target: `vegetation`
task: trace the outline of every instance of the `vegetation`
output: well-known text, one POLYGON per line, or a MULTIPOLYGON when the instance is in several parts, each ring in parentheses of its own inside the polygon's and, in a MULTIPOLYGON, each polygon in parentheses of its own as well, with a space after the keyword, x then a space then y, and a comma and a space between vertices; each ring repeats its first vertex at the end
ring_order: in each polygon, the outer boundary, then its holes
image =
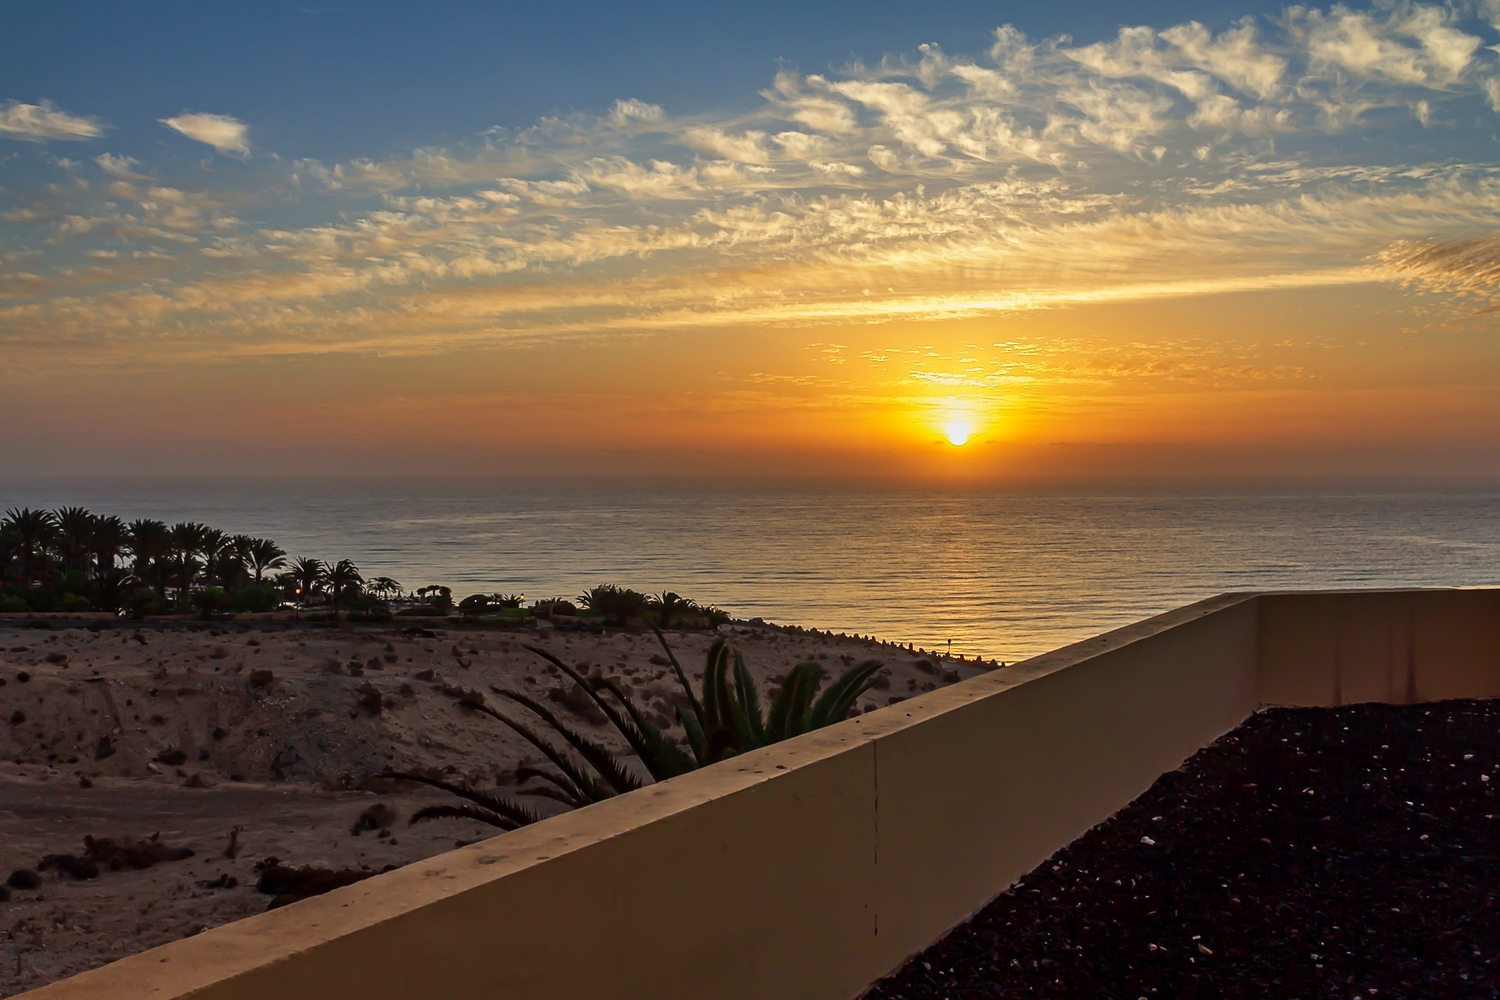
POLYGON ((419 600, 388 576, 366 582, 356 564, 346 559, 328 563, 304 556, 288 564, 286 551, 270 539, 227 533, 197 522, 168 523, 146 517, 127 522, 114 515, 97 515, 79 506, 56 509, 9 508, 0 520, 0 613, 118 611, 135 616, 193 612, 207 617, 224 612, 269 612, 288 602, 299 607, 323 605, 371 620, 389 619, 388 602, 419 600))
MULTIPOLYGON (((287 605, 328 618, 342 614, 355 621, 384 621, 394 613, 441 617, 454 611, 496 619, 525 618, 524 595, 511 593, 475 594, 456 604, 449 586, 429 585, 409 593, 389 575, 367 579, 351 560, 326 561, 311 556, 292 557, 272 539, 229 533, 196 521, 169 523, 147 517, 128 521, 75 506, 56 509, 8 508, 0 520, 0 613, 118 612, 137 617, 168 614, 266 613, 287 605)), ((730 621, 726 613, 668 591, 655 595, 604 583, 577 599, 585 617, 625 626, 710 627, 730 621)), ((554 600, 532 610, 566 617, 578 611, 570 602, 554 600)))
POLYGON ((604 584, 590 589, 577 597, 577 604, 593 614, 604 617, 617 625, 648 624, 664 629, 679 624, 691 624, 701 626, 714 626, 726 623, 731 619, 726 613, 710 605, 703 605, 670 591, 665 591, 658 595, 651 595, 612 584, 604 584))
MULTIPOLYGON (((820 664, 797 664, 771 696, 768 710, 763 710, 759 690, 741 655, 720 638, 708 650, 700 691, 696 691, 659 628, 654 630, 686 698, 675 712, 683 733, 682 744, 664 734, 613 680, 600 676, 587 677, 548 651, 529 645, 524 648, 548 661, 579 686, 620 735, 654 781, 661 781, 733 756, 827 726, 848 717, 860 696, 872 687, 882 664, 872 659, 851 667, 819 694, 825 674, 820 664)), ((548 797, 575 808, 642 787, 644 782, 615 756, 613 749, 558 718, 546 705, 520 692, 495 687, 492 692, 541 722, 541 726, 497 710, 477 691, 463 691, 459 704, 505 725, 537 748, 552 766, 521 768, 516 775, 521 779, 538 778, 543 784, 521 793, 548 797)), ((519 804, 502 794, 399 772, 390 776, 440 787, 465 800, 469 804, 424 810, 413 816, 412 823, 448 816, 476 819, 507 830, 523 825, 519 804)))

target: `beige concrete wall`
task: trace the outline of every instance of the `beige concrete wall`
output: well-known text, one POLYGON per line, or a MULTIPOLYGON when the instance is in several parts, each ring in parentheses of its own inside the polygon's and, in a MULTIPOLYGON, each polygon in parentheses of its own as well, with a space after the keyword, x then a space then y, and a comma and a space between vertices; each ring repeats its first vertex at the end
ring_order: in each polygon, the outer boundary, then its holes
POLYGON ((1263 595, 1260 599, 1258 698, 1265 705, 1336 705, 1372 701, 1402 704, 1458 697, 1500 697, 1500 589, 1455 590, 1381 591, 1263 595))
POLYGON ((36 998, 210 998, 214 1000, 423 997, 588 1000, 599 998, 847 998, 946 931, 1024 872, 1144 790, 1153 780, 1265 702, 1319 704, 1414 691, 1419 698, 1496 692, 1496 591, 1407 594, 1226 596, 1196 604, 703 771, 133 957, 27 995, 36 998))

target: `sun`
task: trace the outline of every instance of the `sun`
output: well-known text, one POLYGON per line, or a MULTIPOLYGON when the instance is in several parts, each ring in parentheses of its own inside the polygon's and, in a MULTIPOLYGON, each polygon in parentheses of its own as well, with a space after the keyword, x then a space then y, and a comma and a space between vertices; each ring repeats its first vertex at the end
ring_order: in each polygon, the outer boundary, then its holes
POLYGON ((960 421, 955 421, 947 424, 946 429, 948 440, 954 447, 960 447, 966 444, 970 435, 970 427, 968 423, 960 421))

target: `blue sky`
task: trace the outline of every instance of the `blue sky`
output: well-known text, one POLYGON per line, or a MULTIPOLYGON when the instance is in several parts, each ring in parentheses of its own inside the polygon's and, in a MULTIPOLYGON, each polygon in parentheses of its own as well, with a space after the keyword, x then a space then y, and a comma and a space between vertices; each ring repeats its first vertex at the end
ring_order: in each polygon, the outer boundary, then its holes
POLYGON ((189 110, 226 114, 254 124, 258 145, 291 156, 331 160, 377 156, 462 138, 492 126, 523 127, 544 115, 603 111, 619 97, 637 97, 678 114, 745 109, 784 59, 810 73, 836 68, 855 58, 871 61, 933 41, 952 52, 977 52, 988 46, 993 28, 1010 21, 1032 36, 1070 33, 1083 43, 1111 35, 1123 23, 1166 24, 1195 18, 1216 29, 1245 14, 1278 12, 1279 5, 1167 0, 1142 3, 725 3, 191 3, 181 1, 110 4, 91 2, 7 3, 0 7, 0 96, 30 102, 45 98, 76 113, 98 115, 114 125, 113 143, 135 155, 168 142, 155 120, 189 110))

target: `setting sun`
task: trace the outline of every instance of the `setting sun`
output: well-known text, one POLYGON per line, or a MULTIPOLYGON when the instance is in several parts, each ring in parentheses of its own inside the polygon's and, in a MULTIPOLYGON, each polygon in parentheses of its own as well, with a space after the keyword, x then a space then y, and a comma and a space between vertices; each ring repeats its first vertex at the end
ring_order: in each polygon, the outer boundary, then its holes
POLYGON ((947 438, 951 444, 957 447, 965 445, 970 437, 970 426, 965 422, 957 421, 949 423, 946 427, 947 438))

